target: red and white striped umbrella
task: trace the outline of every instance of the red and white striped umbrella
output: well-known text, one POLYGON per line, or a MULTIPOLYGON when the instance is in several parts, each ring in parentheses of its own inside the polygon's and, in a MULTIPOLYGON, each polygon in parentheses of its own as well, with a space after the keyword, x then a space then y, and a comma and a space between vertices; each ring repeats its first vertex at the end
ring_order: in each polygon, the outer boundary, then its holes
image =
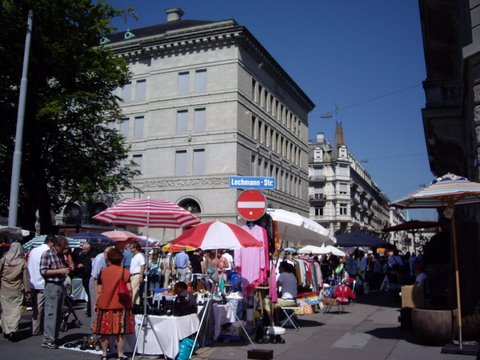
POLYGON ((236 224, 235 224, 216 221, 198 225, 188 230, 171 242, 172 245, 178 247, 183 247, 200 248, 204 250, 223 249, 233 250, 245 247, 261 247, 264 245, 256 239, 249 233, 236 224))
POLYGON ((119 242, 124 242, 129 241, 136 242, 140 240, 140 237, 137 235, 128 231, 120 230, 115 230, 113 231, 103 232, 102 235, 106 236, 112 240, 112 241, 119 242))
POLYGON ((121 202, 109 208, 94 216, 93 219, 103 222, 116 225, 127 225, 151 228, 183 228, 199 224, 200 220, 188 211, 177 205, 167 200, 141 199, 129 199, 121 202))

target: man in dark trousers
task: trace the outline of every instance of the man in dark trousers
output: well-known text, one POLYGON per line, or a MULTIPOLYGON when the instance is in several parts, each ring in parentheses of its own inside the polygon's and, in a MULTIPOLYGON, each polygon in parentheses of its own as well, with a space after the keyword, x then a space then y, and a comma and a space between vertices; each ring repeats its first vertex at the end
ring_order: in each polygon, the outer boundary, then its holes
POLYGON ((91 249, 91 245, 87 242, 82 244, 82 249, 78 256, 77 271, 82 280, 82 284, 84 288, 88 298, 88 303, 86 315, 87 317, 91 317, 91 298, 89 288, 89 284, 92 268, 92 262, 96 255, 96 253, 91 249))
POLYGON ((44 291, 45 299, 44 329, 43 336, 42 347, 50 349, 58 349, 57 341, 59 336, 62 310, 65 296, 65 289, 64 284, 66 277, 70 272, 70 268, 65 262, 63 254, 68 245, 67 239, 63 236, 56 236, 53 242, 53 246, 42 254, 40 262, 40 272, 45 280, 45 287, 44 291))

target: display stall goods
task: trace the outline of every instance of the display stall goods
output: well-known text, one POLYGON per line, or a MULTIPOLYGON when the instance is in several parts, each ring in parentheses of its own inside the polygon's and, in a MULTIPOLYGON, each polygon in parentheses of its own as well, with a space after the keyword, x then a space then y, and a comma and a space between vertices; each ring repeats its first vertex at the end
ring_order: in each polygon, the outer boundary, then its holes
MULTIPOLYGON (((145 227, 147 231, 146 237, 149 238, 149 234, 150 228, 185 228, 199 224, 200 220, 188 211, 169 201, 165 200, 148 199, 133 199, 125 200, 101 212, 93 217, 95 220, 115 225, 128 225, 141 227, 145 227)), ((145 335, 148 322, 153 329, 153 325, 147 314, 147 278, 148 280, 147 266, 145 266, 144 282, 143 313, 141 320, 137 325, 138 329, 136 341, 132 357, 134 360, 140 339, 143 335, 143 343, 147 340, 145 335)), ((146 264, 149 264, 149 244, 147 240, 145 250, 146 264)), ((162 343, 160 338, 155 331, 153 333, 158 344, 162 349, 162 343)), ((166 334, 163 331, 162 335, 166 334)))

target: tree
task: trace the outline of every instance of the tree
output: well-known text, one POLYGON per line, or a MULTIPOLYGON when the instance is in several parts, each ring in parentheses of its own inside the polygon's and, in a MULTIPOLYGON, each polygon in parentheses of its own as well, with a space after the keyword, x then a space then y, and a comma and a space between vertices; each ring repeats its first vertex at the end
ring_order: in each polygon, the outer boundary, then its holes
POLYGON ((74 201, 91 202, 100 194, 116 195, 121 187, 131 187, 131 180, 137 172, 132 162, 127 162, 128 150, 125 140, 118 132, 107 127, 105 121, 118 120, 121 116, 118 97, 113 94, 115 89, 124 85, 130 79, 126 63, 109 50, 99 46, 101 38, 112 33, 111 21, 114 17, 131 15, 131 10, 117 10, 102 1, 78 0, 1 0, 0 21, 2 28, 0 35, 0 117, 2 124, 0 139, 4 147, 0 155, 0 207, 3 217, 7 213, 14 142, 18 97, 27 15, 30 8, 34 12, 25 121, 19 204, 19 225, 33 230, 36 219, 35 212, 39 211, 41 232, 48 233, 52 227, 52 212, 56 213, 68 203, 74 201))

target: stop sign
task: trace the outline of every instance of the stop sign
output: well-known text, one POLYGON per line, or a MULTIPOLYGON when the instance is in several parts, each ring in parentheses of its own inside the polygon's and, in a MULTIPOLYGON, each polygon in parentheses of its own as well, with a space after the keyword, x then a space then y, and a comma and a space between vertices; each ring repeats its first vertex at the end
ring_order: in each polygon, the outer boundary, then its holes
POLYGON ((239 216, 248 221, 253 221, 257 220, 263 216, 266 210, 266 200, 264 196, 260 191, 254 190, 246 190, 241 193, 237 200, 237 212, 239 216))

